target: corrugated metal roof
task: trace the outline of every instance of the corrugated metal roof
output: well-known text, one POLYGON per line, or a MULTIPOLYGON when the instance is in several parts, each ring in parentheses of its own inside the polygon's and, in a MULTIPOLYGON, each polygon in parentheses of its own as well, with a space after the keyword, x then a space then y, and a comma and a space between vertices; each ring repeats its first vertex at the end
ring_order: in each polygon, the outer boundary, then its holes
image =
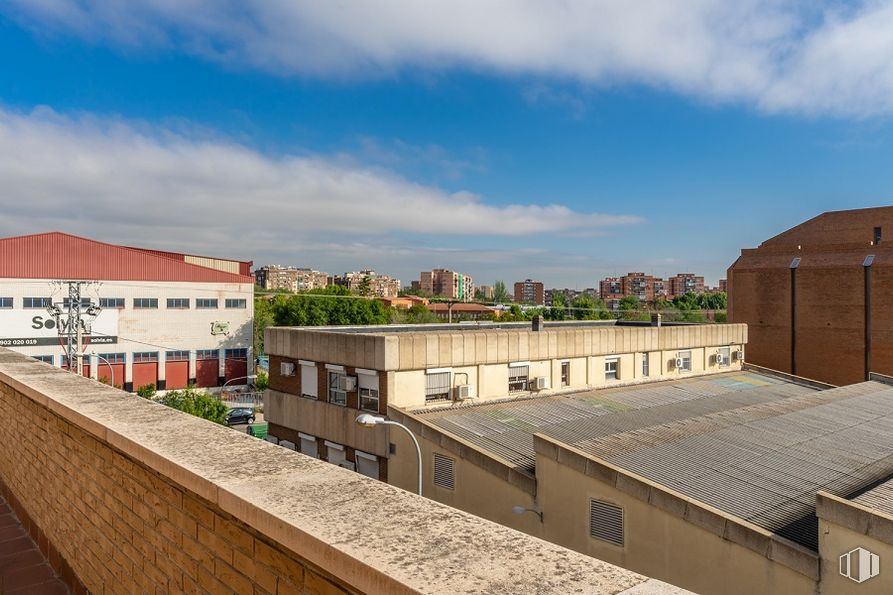
POLYGON ((176 282, 243 283, 254 283, 252 276, 229 273, 179 260, 147 250, 130 248, 108 244, 59 232, 46 233, 0 239, 0 278, 94 280, 170 281, 176 282))
MULTIPOLYGON (((581 449, 614 464, 816 550, 817 546, 816 491, 825 490, 845 498, 893 474, 893 388, 875 381, 821 391, 748 372, 610 391, 602 391, 433 412, 424 416, 435 425, 506 458, 528 472, 534 470, 533 433, 538 432, 581 449)), ((893 480, 855 498, 859 501, 893 512, 893 480)))

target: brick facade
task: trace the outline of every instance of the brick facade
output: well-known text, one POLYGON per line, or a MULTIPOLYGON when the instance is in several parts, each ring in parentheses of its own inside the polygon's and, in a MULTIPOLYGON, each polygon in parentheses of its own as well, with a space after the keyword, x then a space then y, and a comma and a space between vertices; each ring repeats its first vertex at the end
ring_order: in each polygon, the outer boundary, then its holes
POLYGON ((5 384, 0 384, 0 409, 5 419, 18 421, 0 428, 0 475, 2 490, 55 568, 76 592, 120 592, 263 593, 271 595, 302 592, 337 593, 349 592, 348 586, 231 516, 197 494, 192 493, 5 384))

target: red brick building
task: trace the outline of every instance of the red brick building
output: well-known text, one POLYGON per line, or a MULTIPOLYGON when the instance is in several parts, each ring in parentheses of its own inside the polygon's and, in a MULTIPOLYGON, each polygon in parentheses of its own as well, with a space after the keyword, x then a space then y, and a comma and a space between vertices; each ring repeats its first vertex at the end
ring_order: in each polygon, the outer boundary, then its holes
POLYGON ((696 294, 705 292, 704 277, 698 276, 692 273, 681 273, 667 279, 666 284, 667 294, 668 300, 689 293, 694 293, 696 294))
POLYGON ((860 382, 866 378, 869 371, 893 375, 893 242, 886 244, 882 241, 882 230, 893 230, 893 207, 874 208, 824 213, 763 242, 758 248, 744 250, 728 270, 729 322, 747 323, 749 330, 747 359, 752 363, 838 385, 860 382))
POLYGON ((521 304, 528 304, 541 306, 545 304, 545 299, 544 284, 539 281, 534 281, 530 279, 514 283, 514 302, 521 304))

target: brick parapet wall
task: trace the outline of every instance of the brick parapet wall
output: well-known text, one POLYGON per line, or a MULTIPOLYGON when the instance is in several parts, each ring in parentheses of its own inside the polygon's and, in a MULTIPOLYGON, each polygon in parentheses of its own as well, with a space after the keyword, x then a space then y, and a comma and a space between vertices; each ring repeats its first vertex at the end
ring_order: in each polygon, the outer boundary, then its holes
POLYGON ((410 592, 619 592, 638 586, 661 589, 667 585, 528 536, 337 467, 73 375, 0 348, 0 413, 7 422, 0 427, 0 482, 45 552, 77 591, 106 592, 289 593, 410 592))

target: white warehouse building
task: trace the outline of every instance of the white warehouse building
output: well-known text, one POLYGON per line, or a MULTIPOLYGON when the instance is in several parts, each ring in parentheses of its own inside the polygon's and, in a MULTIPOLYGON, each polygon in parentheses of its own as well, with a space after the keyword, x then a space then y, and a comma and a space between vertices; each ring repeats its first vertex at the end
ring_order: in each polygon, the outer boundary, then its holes
POLYGON ((80 281, 82 310, 92 306, 97 315, 84 318, 92 323, 83 338, 83 374, 131 390, 152 383, 160 390, 182 388, 190 384, 202 387, 245 384, 253 363, 253 280, 248 262, 112 245, 57 232, 0 239, 0 345, 58 366, 69 366, 56 320, 46 308, 58 305, 64 324, 69 300, 69 282, 80 281))

